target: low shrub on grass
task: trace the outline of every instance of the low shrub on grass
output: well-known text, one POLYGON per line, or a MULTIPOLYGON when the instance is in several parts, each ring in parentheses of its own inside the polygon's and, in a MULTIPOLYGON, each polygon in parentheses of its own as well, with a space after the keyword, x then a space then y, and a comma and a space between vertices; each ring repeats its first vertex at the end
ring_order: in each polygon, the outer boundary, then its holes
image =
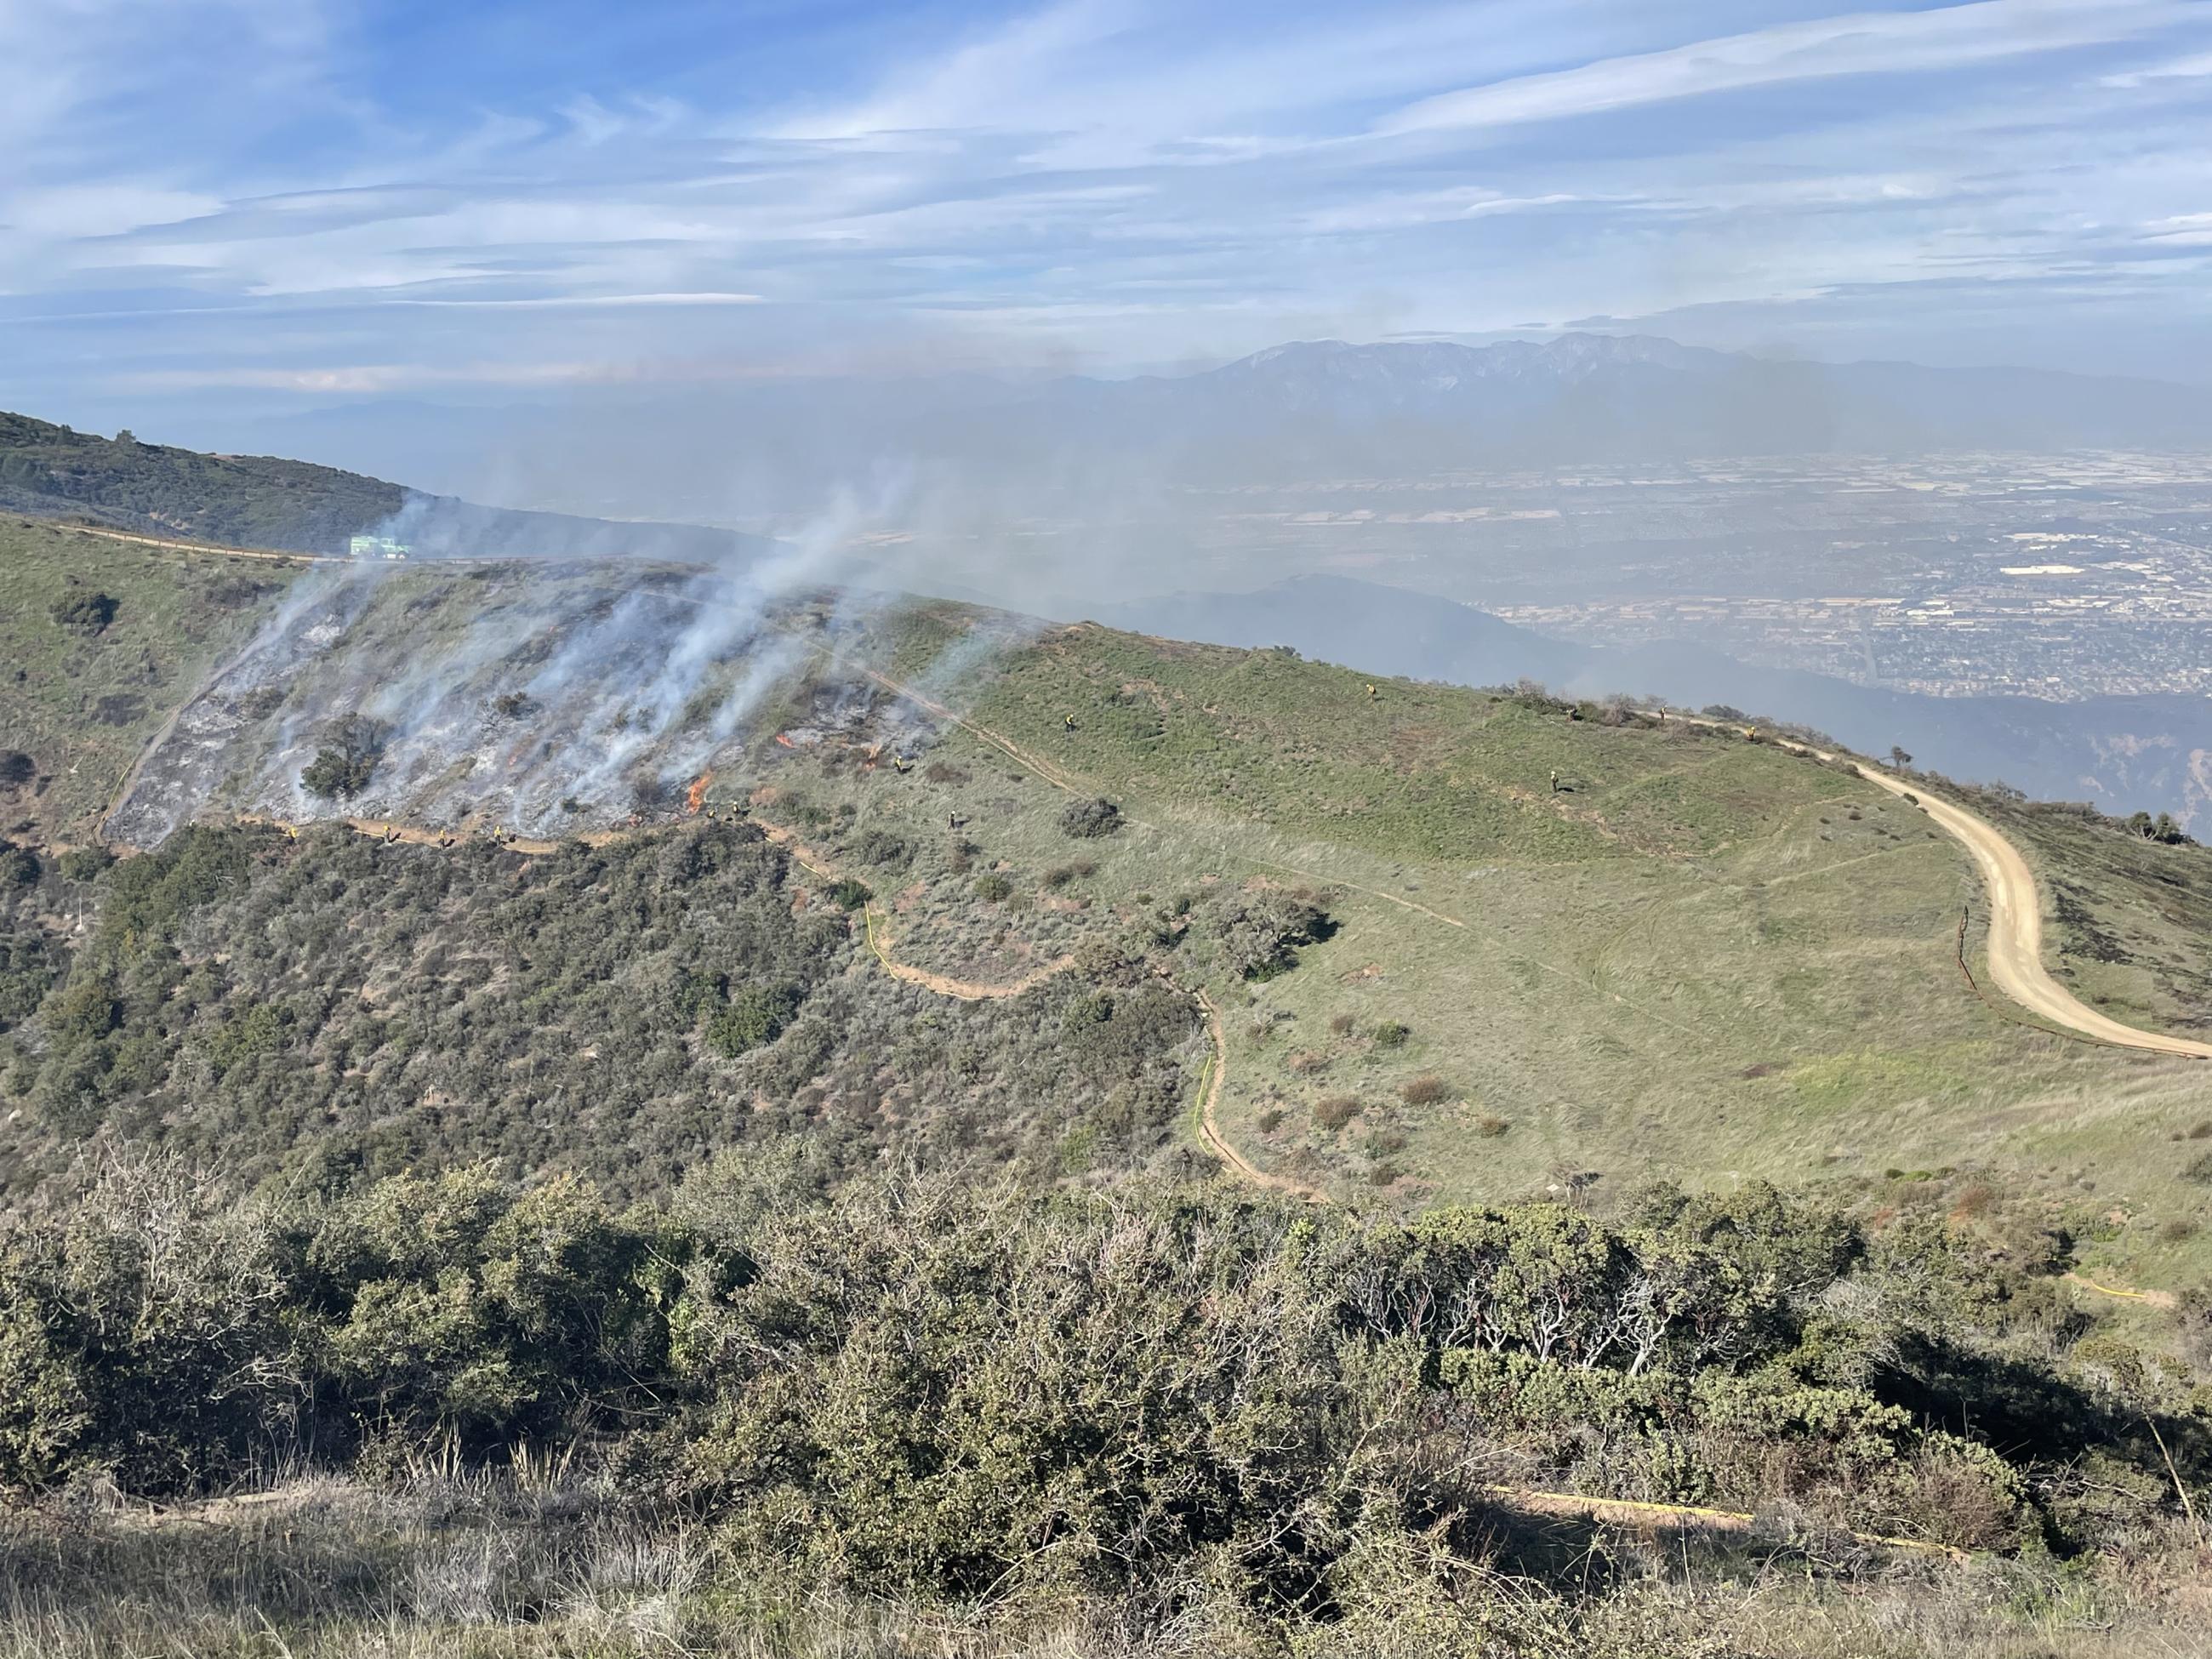
POLYGON ((1321 1127, 1333 1131, 1341 1129, 1360 1113, 1363 1106, 1357 1097, 1350 1095, 1340 1094, 1324 1097, 1315 1106, 1315 1119, 1321 1127))
POLYGON ((1099 838, 1114 833, 1120 826, 1122 817, 1116 805, 1103 797, 1071 802, 1062 814, 1060 824, 1064 833, 1073 838, 1084 839, 1099 838))
POLYGON ((119 600, 104 592, 75 594, 55 603, 51 612, 57 624, 71 632, 88 637, 97 635, 108 627, 119 611, 119 600))

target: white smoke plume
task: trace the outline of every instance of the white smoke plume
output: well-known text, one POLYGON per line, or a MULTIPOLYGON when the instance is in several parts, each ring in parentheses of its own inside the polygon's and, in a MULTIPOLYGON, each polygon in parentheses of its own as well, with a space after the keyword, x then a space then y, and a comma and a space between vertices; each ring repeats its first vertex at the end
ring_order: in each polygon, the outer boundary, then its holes
POLYGON ((661 809, 731 746, 749 741, 763 707, 811 668, 859 612, 840 586, 862 557, 872 529, 905 516, 908 478, 882 471, 866 493, 847 489, 792 535, 756 554, 687 567, 620 558, 482 561, 452 559, 367 560, 316 569, 185 712, 176 738, 157 748, 112 828, 118 839, 149 843, 201 810, 254 811, 299 820, 337 815, 554 836, 661 809), (344 720, 374 737, 374 764, 367 787, 339 800, 319 798, 302 781, 309 763, 344 720))

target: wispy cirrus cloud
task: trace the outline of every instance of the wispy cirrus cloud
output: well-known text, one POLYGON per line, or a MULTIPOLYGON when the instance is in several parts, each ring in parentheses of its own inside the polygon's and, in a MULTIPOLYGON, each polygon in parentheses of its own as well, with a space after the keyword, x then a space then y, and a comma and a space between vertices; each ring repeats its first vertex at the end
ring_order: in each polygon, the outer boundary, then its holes
POLYGON ((2126 90, 2167 81, 2212 77, 2212 51, 2103 76, 2098 84, 2107 88, 2126 90))
POLYGON ((2187 0, 1972 0, 1968 3, 1923 10, 1875 11, 1802 21, 1469 88, 1422 99, 1378 124, 1382 133, 1458 130, 1565 119, 1664 102, 1814 80, 1929 73, 2057 50, 2126 40, 2188 21, 2196 9, 2187 0))

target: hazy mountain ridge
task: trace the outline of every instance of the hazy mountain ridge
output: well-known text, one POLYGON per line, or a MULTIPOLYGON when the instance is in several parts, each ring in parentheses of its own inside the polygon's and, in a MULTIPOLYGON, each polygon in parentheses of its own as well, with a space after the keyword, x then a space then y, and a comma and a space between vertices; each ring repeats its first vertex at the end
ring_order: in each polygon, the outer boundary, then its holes
POLYGON ((1479 347, 1445 342, 1304 342, 1274 347, 1199 375, 1063 383, 1025 407, 1034 420, 1059 415, 1101 434, 1118 419, 1142 420, 1143 442, 1176 452, 1179 466, 1277 473, 1270 461, 1401 473, 1425 467, 1553 465, 1674 456, 1962 448, 2170 447, 2212 439, 2212 395, 2163 383, 2002 368, 1936 368, 1901 362, 1816 363, 1693 348, 1656 337, 1570 333, 1540 343, 1510 340, 1479 347))
POLYGON ((813 511, 836 492, 909 467, 943 472, 963 489, 1051 496, 1044 480, 1116 495, 1155 483, 1238 483, 1758 455, 2191 447, 2212 442, 2212 392, 2179 385, 2045 371, 1775 359, 1692 346, 1651 336, 1570 333, 1546 341, 1287 342, 1199 373, 1022 382, 975 373, 738 382, 693 390, 651 410, 624 403, 471 409, 412 401, 352 403, 211 430, 227 445, 283 444, 482 496, 560 501, 573 509, 747 522, 762 514, 813 511))

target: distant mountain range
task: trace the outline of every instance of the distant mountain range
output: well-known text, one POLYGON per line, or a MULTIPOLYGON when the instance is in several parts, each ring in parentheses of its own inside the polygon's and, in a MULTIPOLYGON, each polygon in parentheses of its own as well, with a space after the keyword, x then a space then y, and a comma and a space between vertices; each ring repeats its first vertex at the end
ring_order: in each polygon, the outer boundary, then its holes
POLYGON ((1307 575, 1254 592, 1181 594, 1116 607, 1097 620, 1147 633, 1239 646, 1287 645, 1304 654, 1373 672, 1480 685, 1510 684, 1525 677, 1573 696, 1658 696, 1680 707, 1718 704, 1825 731, 1860 752, 1879 756, 1900 744, 1923 765, 1967 781, 2008 783, 2041 799, 2090 801, 2106 811, 2168 811, 2202 836, 2212 828, 2212 699, 2186 695, 2098 697, 2063 703, 2025 697, 1937 697, 1869 688, 1819 674, 1753 667, 1695 646, 1669 641, 1627 648, 1598 648, 1553 639, 1453 601, 1347 579, 1307 575))
POLYGON ((2017 369, 1933 368, 1903 362, 1814 363, 1692 348, 1656 337, 1572 333, 1540 343, 1309 342, 1275 347, 1201 374, 1118 381, 1062 381, 1019 409, 1018 422, 1032 431, 1134 440, 1176 457, 1179 468, 1227 476, 1353 470, 1401 474, 1413 471, 1772 453, 2192 446, 2212 441, 2212 394, 2181 386, 2017 369))
POLYGON ((141 442, 126 431, 110 440, 16 414, 0 412, 0 511, 82 520, 151 534, 307 553, 343 553, 351 536, 379 532, 395 536, 427 555, 461 552, 496 556, 576 556, 605 553, 693 560, 755 553, 767 544, 757 538, 690 526, 619 522, 483 507, 337 468, 266 456, 222 455, 141 442))
POLYGON ((1037 499, 1078 484, 1274 483, 1312 478, 1835 452, 1904 455, 1947 450, 2173 449, 2212 445, 2212 391, 2151 381, 2008 368, 1933 368, 1905 362, 1818 363, 1699 349, 1650 337, 1570 333, 1542 343, 1309 342, 1279 345, 1200 374, 1010 382, 975 374, 752 381, 627 400, 480 409, 421 403, 356 403, 218 431, 227 447, 283 447, 475 494, 555 502, 575 511, 732 520, 812 509, 839 488, 866 489, 888 469, 939 469, 962 482, 1037 499))

